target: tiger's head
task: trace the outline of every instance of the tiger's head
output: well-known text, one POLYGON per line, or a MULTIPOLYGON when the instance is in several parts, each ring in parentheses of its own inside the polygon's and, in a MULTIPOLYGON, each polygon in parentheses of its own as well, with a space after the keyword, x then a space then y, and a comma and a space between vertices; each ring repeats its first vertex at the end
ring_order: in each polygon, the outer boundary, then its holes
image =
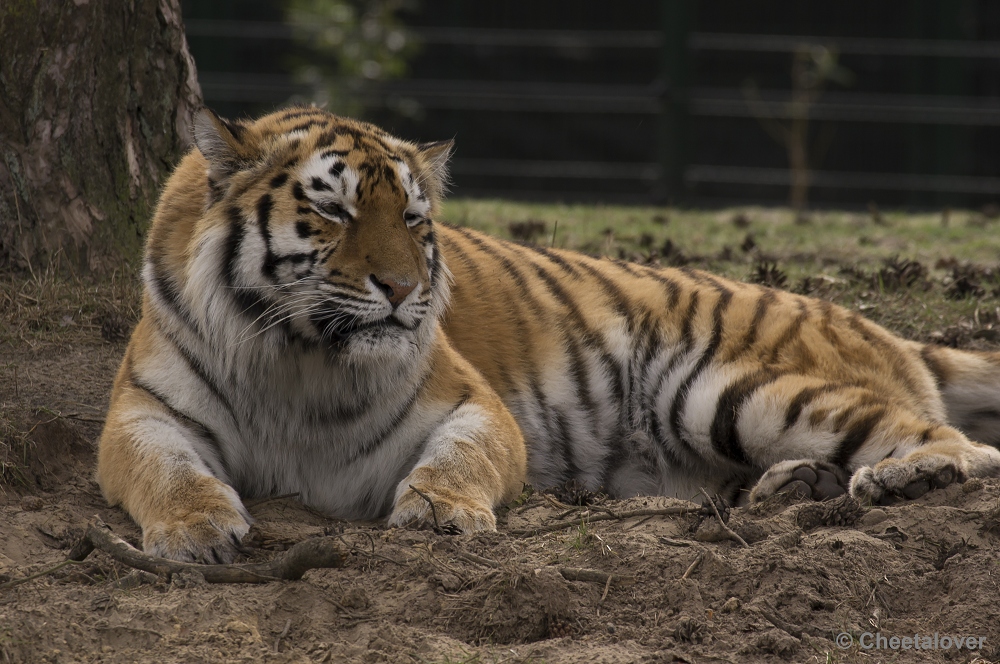
POLYGON ((431 333, 448 300, 448 273, 440 258, 432 222, 445 186, 446 168, 452 141, 416 145, 396 138, 370 124, 336 116, 317 108, 294 108, 270 114, 252 122, 230 122, 204 110, 195 121, 195 143, 208 164, 202 175, 208 189, 205 219, 214 219, 221 228, 221 282, 231 295, 244 328, 242 337, 266 335, 334 349, 340 356, 371 359, 413 355, 431 333))

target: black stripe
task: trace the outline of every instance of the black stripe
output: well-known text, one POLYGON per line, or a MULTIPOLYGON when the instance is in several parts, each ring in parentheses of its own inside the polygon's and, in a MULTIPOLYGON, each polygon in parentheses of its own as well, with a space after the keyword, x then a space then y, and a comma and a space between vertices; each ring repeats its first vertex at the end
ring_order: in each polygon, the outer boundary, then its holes
POLYGON ((230 222, 230 230, 225 244, 223 277, 226 285, 243 314, 248 315, 256 319, 264 315, 267 309, 267 304, 254 289, 245 288, 237 285, 236 280, 237 265, 242 244, 245 235, 244 222, 240 210, 233 206, 227 209, 230 222))
POLYGON ((201 332, 196 320, 191 315, 186 306, 182 303, 180 291, 173 277, 166 273, 156 259, 150 256, 149 260, 151 281, 149 285, 157 294, 174 316, 195 335, 200 338, 201 332))
POLYGON ((297 118, 310 116, 315 117, 317 116, 326 117, 330 114, 318 108, 293 108, 281 114, 280 119, 283 121, 287 122, 297 118))
POLYGON ((292 133, 298 131, 303 131, 315 126, 324 126, 327 124, 325 121, 317 120, 309 120, 299 124, 285 131, 284 133, 292 133))
POLYGON ((734 348, 730 356, 732 359, 740 356, 751 348, 758 338, 760 326, 769 308, 776 301, 776 292, 772 289, 768 288, 761 294, 756 303, 755 307, 754 314, 744 337, 738 346, 734 348))
POLYGON ((831 460, 835 465, 846 468, 848 463, 855 453, 864 445, 874 428, 879 424, 886 414, 885 407, 875 407, 849 427, 844 438, 839 444, 836 451, 831 460))
POLYGON ((636 277, 641 277, 641 275, 637 272, 635 268, 637 267, 623 260, 617 259, 608 259, 620 269, 624 271, 631 276, 636 277))
POLYGON ((592 277, 598 281, 608 300, 612 305, 617 315, 625 320, 629 333, 632 334, 636 331, 635 315, 636 308, 632 305, 631 301, 619 285, 585 261, 578 261, 578 267, 585 271, 592 277))
MULTIPOLYGON (((695 367, 677 390, 670 411, 670 428, 676 439, 684 445, 689 445, 681 433, 680 421, 689 393, 691 386, 700 374, 712 360, 721 343, 723 328, 723 316, 732 298, 732 291, 719 286, 720 290, 718 299, 713 310, 713 330, 709 343, 695 367)), ((691 322, 689 317, 686 323, 691 322)))
POLYGON ((241 420, 237 416, 234 408, 227 396, 211 376, 208 368, 165 328, 159 323, 157 330, 177 351, 181 356, 191 372, 206 386, 213 395, 224 407, 235 424, 239 426, 241 420))
POLYGON ((169 403, 168 399, 150 386, 142 382, 136 374, 132 373, 129 378, 131 383, 137 388, 145 392, 162 405, 177 420, 176 424, 183 427, 208 444, 214 450, 217 462, 224 468, 229 471, 222 449, 220 440, 213 430, 194 418, 182 412, 169 403))
POLYGON ((562 269, 565 272, 575 279, 579 279, 580 275, 576 268, 560 256, 547 248, 535 245, 519 245, 524 247, 539 254, 562 269))
POLYGON ((720 454, 739 464, 746 466, 752 465, 745 452, 737 425, 740 412, 748 400, 760 389, 773 383, 787 373, 766 368, 756 373, 745 376, 730 384, 722 393, 719 398, 710 431, 713 448, 720 454))
MULTIPOLYGON (((423 374, 407 400, 390 421, 386 427, 379 431, 373 432, 366 443, 354 450, 348 459, 347 464, 352 464, 361 458, 369 456, 381 447, 403 423, 412 411, 433 371, 428 371, 423 374)), ((368 410, 364 409, 358 413, 362 414, 368 410)))
POLYGON ((318 191, 333 191, 332 187, 328 183, 322 179, 318 177, 312 177, 310 186, 313 190, 318 191))
MULTIPOLYGON (((657 375, 652 383, 653 387, 649 392, 642 395, 642 411, 647 412, 654 440, 665 456, 671 459, 671 464, 680 465, 679 457, 668 445, 669 441, 664 434, 660 421, 659 414, 656 410, 660 395, 666 383, 681 360, 693 350, 693 338, 691 330, 692 322, 697 312, 699 297, 699 291, 692 291, 682 326, 681 339, 667 365, 657 375)), ((696 459, 700 458, 684 446, 683 442, 678 439, 680 449, 694 456, 696 459)))
POLYGON ((308 200, 307 196, 304 191, 303 185, 299 182, 296 182, 293 186, 292 192, 295 199, 301 201, 308 200))
POLYGON ((284 185, 287 181, 289 176, 287 172, 281 172, 273 177, 270 182, 270 188, 278 188, 284 185))
POLYGON ((681 289, 680 285, 677 281, 662 274, 660 270, 648 268, 646 276, 658 282, 667 287, 668 294, 668 298, 666 307, 668 312, 674 310, 678 304, 681 294, 681 289))
POLYGON ((847 386, 840 383, 827 383, 822 385, 804 388, 797 393, 789 403, 784 422, 782 432, 786 431, 796 423, 801 415, 802 410, 814 400, 818 397, 824 394, 840 390, 847 386))
POLYGON ((783 348, 796 338, 809 313, 806 302, 800 299, 796 303, 799 313, 793 320, 770 349, 766 362, 772 363, 777 362, 780 353, 783 348))
POLYGON ((276 257, 271 246, 271 235, 269 227, 270 217, 273 206, 273 201, 270 194, 265 194, 259 200, 257 204, 257 219, 259 230, 265 245, 265 256, 262 265, 262 274, 271 281, 276 281, 275 268, 276 270, 276 257))
POLYGON ((342 174, 346 167, 346 162, 341 161, 332 165, 328 171, 330 175, 336 178, 340 178, 342 174))

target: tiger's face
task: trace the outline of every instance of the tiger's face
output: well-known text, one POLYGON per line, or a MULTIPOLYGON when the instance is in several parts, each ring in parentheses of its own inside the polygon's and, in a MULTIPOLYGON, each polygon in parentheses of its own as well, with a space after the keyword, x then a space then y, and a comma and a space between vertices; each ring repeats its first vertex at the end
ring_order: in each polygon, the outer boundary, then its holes
POLYGON ((196 142, 208 162, 209 207, 223 211, 228 229, 222 282, 233 291, 247 325, 244 335, 269 335, 328 347, 349 358, 411 356, 421 348, 447 301, 447 277, 438 252, 432 220, 443 186, 442 177, 451 143, 416 145, 401 141, 368 124, 341 118, 317 109, 294 109, 269 115, 249 125, 234 124, 203 112, 196 125, 196 142))

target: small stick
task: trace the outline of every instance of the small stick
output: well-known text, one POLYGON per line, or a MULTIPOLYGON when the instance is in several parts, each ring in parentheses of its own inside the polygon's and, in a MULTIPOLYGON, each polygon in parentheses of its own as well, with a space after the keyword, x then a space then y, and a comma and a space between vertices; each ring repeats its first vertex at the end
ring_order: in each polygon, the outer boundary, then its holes
POLYGON ((607 585, 613 583, 617 586, 630 586, 635 584, 635 577, 612 574, 593 569, 560 567, 557 571, 567 580, 600 583, 607 585))
POLYGON ((201 574, 208 583, 264 583, 279 580, 298 580, 310 569, 343 567, 344 562, 336 543, 336 538, 330 537, 313 538, 296 544, 268 562, 252 564, 201 564, 180 562, 152 556, 135 548, 113 533, 100 518, 94 517, 89 523, 84 536, 72 549, 68 557, 72 561, 82 561, 96 549, 101 550, 117 561, 130 567, 165 577, 185 571, 192 571, 201 574))
POLYGON ((497 569, 501 567, 500 563, 496 561, 470 553, 463 551, 455 551, 454 553, 459 557, 474 563, 490 568, 497 569))
POLYGON ((424 493, 410 484, 409 488, 428 503, 431 509, 434 525, 434 529, 436 533, 440 533, 441 531, 438 520, 435 506, 432 500, 424 493))
POLYGON ((603 603, 607 596, 609 592, 611 585, 612 577, 609 575, 606 583, 601 597, 598 603, 603 603))
POLYGON ((664 537, 659 537, 658 540, 661 544, 678 547, 687 547, 692 546, 690 542, 679 540, 675 540, 670 538, 664 537))
POLYGON ((811 636, 829 638, 829 634, 815 628, 807 626, 800 628, 778 617, 770 606, 765 603, 764 607, 758 607, 757 612, 776 627, 784 631, 793 637, 801 639, 803 634, 808 634, 811 636))
MULTIPOLYGON (((619 513, 597 514, 586 519, 588 523, 610 520, 621 520, 639 516, 677 516, 699 512, 701 507, 678 507, 642 509, 619 513)), ((511 530, 508 534, 515 536, 531 536, 561 530, 580 525, 576 520, 568 522, 553 524, 530 529, 518 530, 511 530)))
POLYGON ((65 560, 53 566, 41 571, 23 578, 16 579, 0 584, 0 590, 4 590, 41 577, 51 574, 68 565, 75 564, 80 564, 84 561, 69 560, 65 560))
POLYGON ((275 653, 280 652, 280 643, 282 639, 286 637, 289 631, 291 624, 291 619, 287 619, 284 627, 282 631, 278 636, 275 641, 273 649, 275 653))
POLYGON ((706 555, 704 553, 700 553, 689 566, 681 578, 682 580, 690 577, 690 576, 702 561, 706 555))
POLYGON ((748 543, 738 534, 729 527, 724 521, 713 500, 704 488, 699 488, 700 492, 704 495, 723 529, 729 537, 731 539, 738 542, 745 547, 749 547, 748 543))

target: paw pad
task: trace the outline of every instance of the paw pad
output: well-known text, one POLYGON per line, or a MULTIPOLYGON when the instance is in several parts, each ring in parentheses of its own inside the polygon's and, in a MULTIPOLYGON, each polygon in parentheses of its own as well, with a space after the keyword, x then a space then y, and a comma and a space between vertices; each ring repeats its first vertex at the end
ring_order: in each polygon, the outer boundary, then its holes
POLYGON ((793 479, 778 489, 778 493, 790 494, 805 499, 811 499, 819 501, 835 498, 845 494, 847 490, 840 481, 836 474, 828 470, 817 467, 801 466, 790 473, 793 479))

